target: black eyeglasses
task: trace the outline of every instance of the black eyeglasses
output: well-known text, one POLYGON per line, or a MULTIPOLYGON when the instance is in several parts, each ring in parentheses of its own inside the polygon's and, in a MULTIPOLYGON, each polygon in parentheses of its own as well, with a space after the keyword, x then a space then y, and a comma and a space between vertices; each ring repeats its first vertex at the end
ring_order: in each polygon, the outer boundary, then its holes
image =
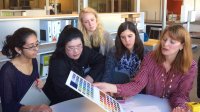
POLYGON ((36 48, 39 48, 39 42, 36 43, 36 44, 29 47, 21 47, 24 49, 32 50, 36 50, 36 48))

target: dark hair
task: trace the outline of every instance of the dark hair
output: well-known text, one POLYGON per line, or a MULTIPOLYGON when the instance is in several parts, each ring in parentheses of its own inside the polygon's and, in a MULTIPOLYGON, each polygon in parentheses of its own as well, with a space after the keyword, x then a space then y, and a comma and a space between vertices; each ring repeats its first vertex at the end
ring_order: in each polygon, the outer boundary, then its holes
POLYGON ((15 58, 18 54, 15 49, 15 47, 20 48, 18 49, 22 49, 26 42, 26 40, 30 35, 34 35, 37 36, 36 32, 34 30, 27 28, 19 28, 19 29, 15 31, 13 35, 10 35, 6 36, 6 40, 3 43, 2 54, 6 56, 11 59, 15 58))
POLYGON ((121 24, 118 29, 116 38, 115 43, 116 51, 115 55, 118 60, 123 56, 123 54, 127 53, 130 54, 130 51, 125 47, 121 41, 120 36, 122 32, 128 29, 128 30, 132 31, 135 35, 135 40, 133 52, 134 50, 135 52, 141 60, 143 59, 144 47, 142 42, 139 36, 139 35, 138 31, 136 27, 132 22, 128 21, 125 22, 121 23, 121 24))
POLYGON ((74 39, 80 38, 82 42, 82 43, 84 47, 84 41, 82 32, 76 28, 72 27, 71 25, 67 25, 63 30, 60 35, 58 41, 56 45, 56 48, 52 56, 52 58, 54 58, 63 57, 65 54, 65 45, 70 41, 74 39))

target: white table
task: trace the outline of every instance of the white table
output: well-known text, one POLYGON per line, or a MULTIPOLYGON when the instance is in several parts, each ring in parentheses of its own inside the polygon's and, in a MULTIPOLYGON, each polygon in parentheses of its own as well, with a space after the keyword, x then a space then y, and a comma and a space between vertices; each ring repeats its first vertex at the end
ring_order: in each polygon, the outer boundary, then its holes
POLYGON ((121 104, 124 109, 127 110, 135 110, 133 111, 126 111, 129 112, 147 112, 147 111, 144 110, 149 109, 154 109, 154 111, 152 111, 148 110, 148 112, 167 112, 171 112, 171 108, 167 99, 165 99, 149 95, 137 94, 139 95, 136 95, 127 99, 126 100, 124 104, 121 104), (136 111, 136 109, 140 109, 140 111, 136 111))
MULTIPOLYGON (((126 99, 125 103, 121 104, 125 111, 126 112, 146 112, 145 109, 155 109, 156 107, 156 111, 155 110, 151 112, 170 112, 171 111, 171 107, 169 105, 168 100, 164 99, 149 95, 145 95, 139 94, 140 95, 136 95, 127 99, 126 99), (132 108, 135 111, 130 111, 132 108), (141 110, 138 110, 136 109, 140 109, 141 110), (127 111, 128 109, 129 111, 127 111)), ((94 103, 83 97, 80 98, 78 98, 67 101, 62 102, 52 106, 51 107, 53 110, 53 112, 106 112, 94 103)), ((148 112, 150 112, 149 110, 148 112)))
POLYGON ((106 112, 97 105, 91 101, 90 101, 84 97, 79 97, 81 98, 78 98, 66 101, 56 104, 52 106, 51 107, 53 111, 54 112, 106 112))

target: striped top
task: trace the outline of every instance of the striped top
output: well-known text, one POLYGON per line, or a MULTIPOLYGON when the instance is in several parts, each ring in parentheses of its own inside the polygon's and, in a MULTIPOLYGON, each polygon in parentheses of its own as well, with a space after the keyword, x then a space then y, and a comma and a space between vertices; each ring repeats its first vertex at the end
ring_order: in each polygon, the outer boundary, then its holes
POLYGON ((192 65, 189 70, 187 74, 183 74, 172 69, 167 72, 163 66, 156 63, 155 59, 153 58, 152 53, 152 52, 147 55, 146 55, 141 64, 141 67, 138 73, 135 77, 130 83, 124 84, 117 84, 117 94, 120 96, 126 96, 124 97, 135 95, 139 93, 144 87, 145 89, 147 94, 169 99, 170 104, 172 108, 179 106, 180 107, 186 108, 185 102, 189 102, 189 93, 192 88, 192 85, 196 74, 197 66, 195 61, 192 62, 192 65))

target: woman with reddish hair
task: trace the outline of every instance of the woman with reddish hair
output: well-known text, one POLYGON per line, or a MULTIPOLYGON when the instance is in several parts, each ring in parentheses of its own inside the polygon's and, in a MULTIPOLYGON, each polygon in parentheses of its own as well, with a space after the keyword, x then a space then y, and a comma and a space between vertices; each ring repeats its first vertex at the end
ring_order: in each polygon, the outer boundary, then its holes
POLYGON ((115 84, 117 85, 106 83, 99 83, 93 84, 96 86, 102 90, 102 91, 107 92, 115 93, 119 96, 127 97, 128 96, 132 96, 138 94, 144 87, 146 94, 153 95, 159 97, 168 99, 169 102, 172 108, 172 112, 187 112, 188 109, 185 103, 189 101, 189 94, 192 88, 193 82, 196 74, 197 66, 196 62, 193 59, 191 45, 191 41, 190 36, 187 30, 183 26, 179 25, 173 25, 166 28, 160 38, 160 42, 156 50, 151 52, 145 56, 142 62, 141 67, 139 71, 132 81, 128 83, 124 84, 115 84))

